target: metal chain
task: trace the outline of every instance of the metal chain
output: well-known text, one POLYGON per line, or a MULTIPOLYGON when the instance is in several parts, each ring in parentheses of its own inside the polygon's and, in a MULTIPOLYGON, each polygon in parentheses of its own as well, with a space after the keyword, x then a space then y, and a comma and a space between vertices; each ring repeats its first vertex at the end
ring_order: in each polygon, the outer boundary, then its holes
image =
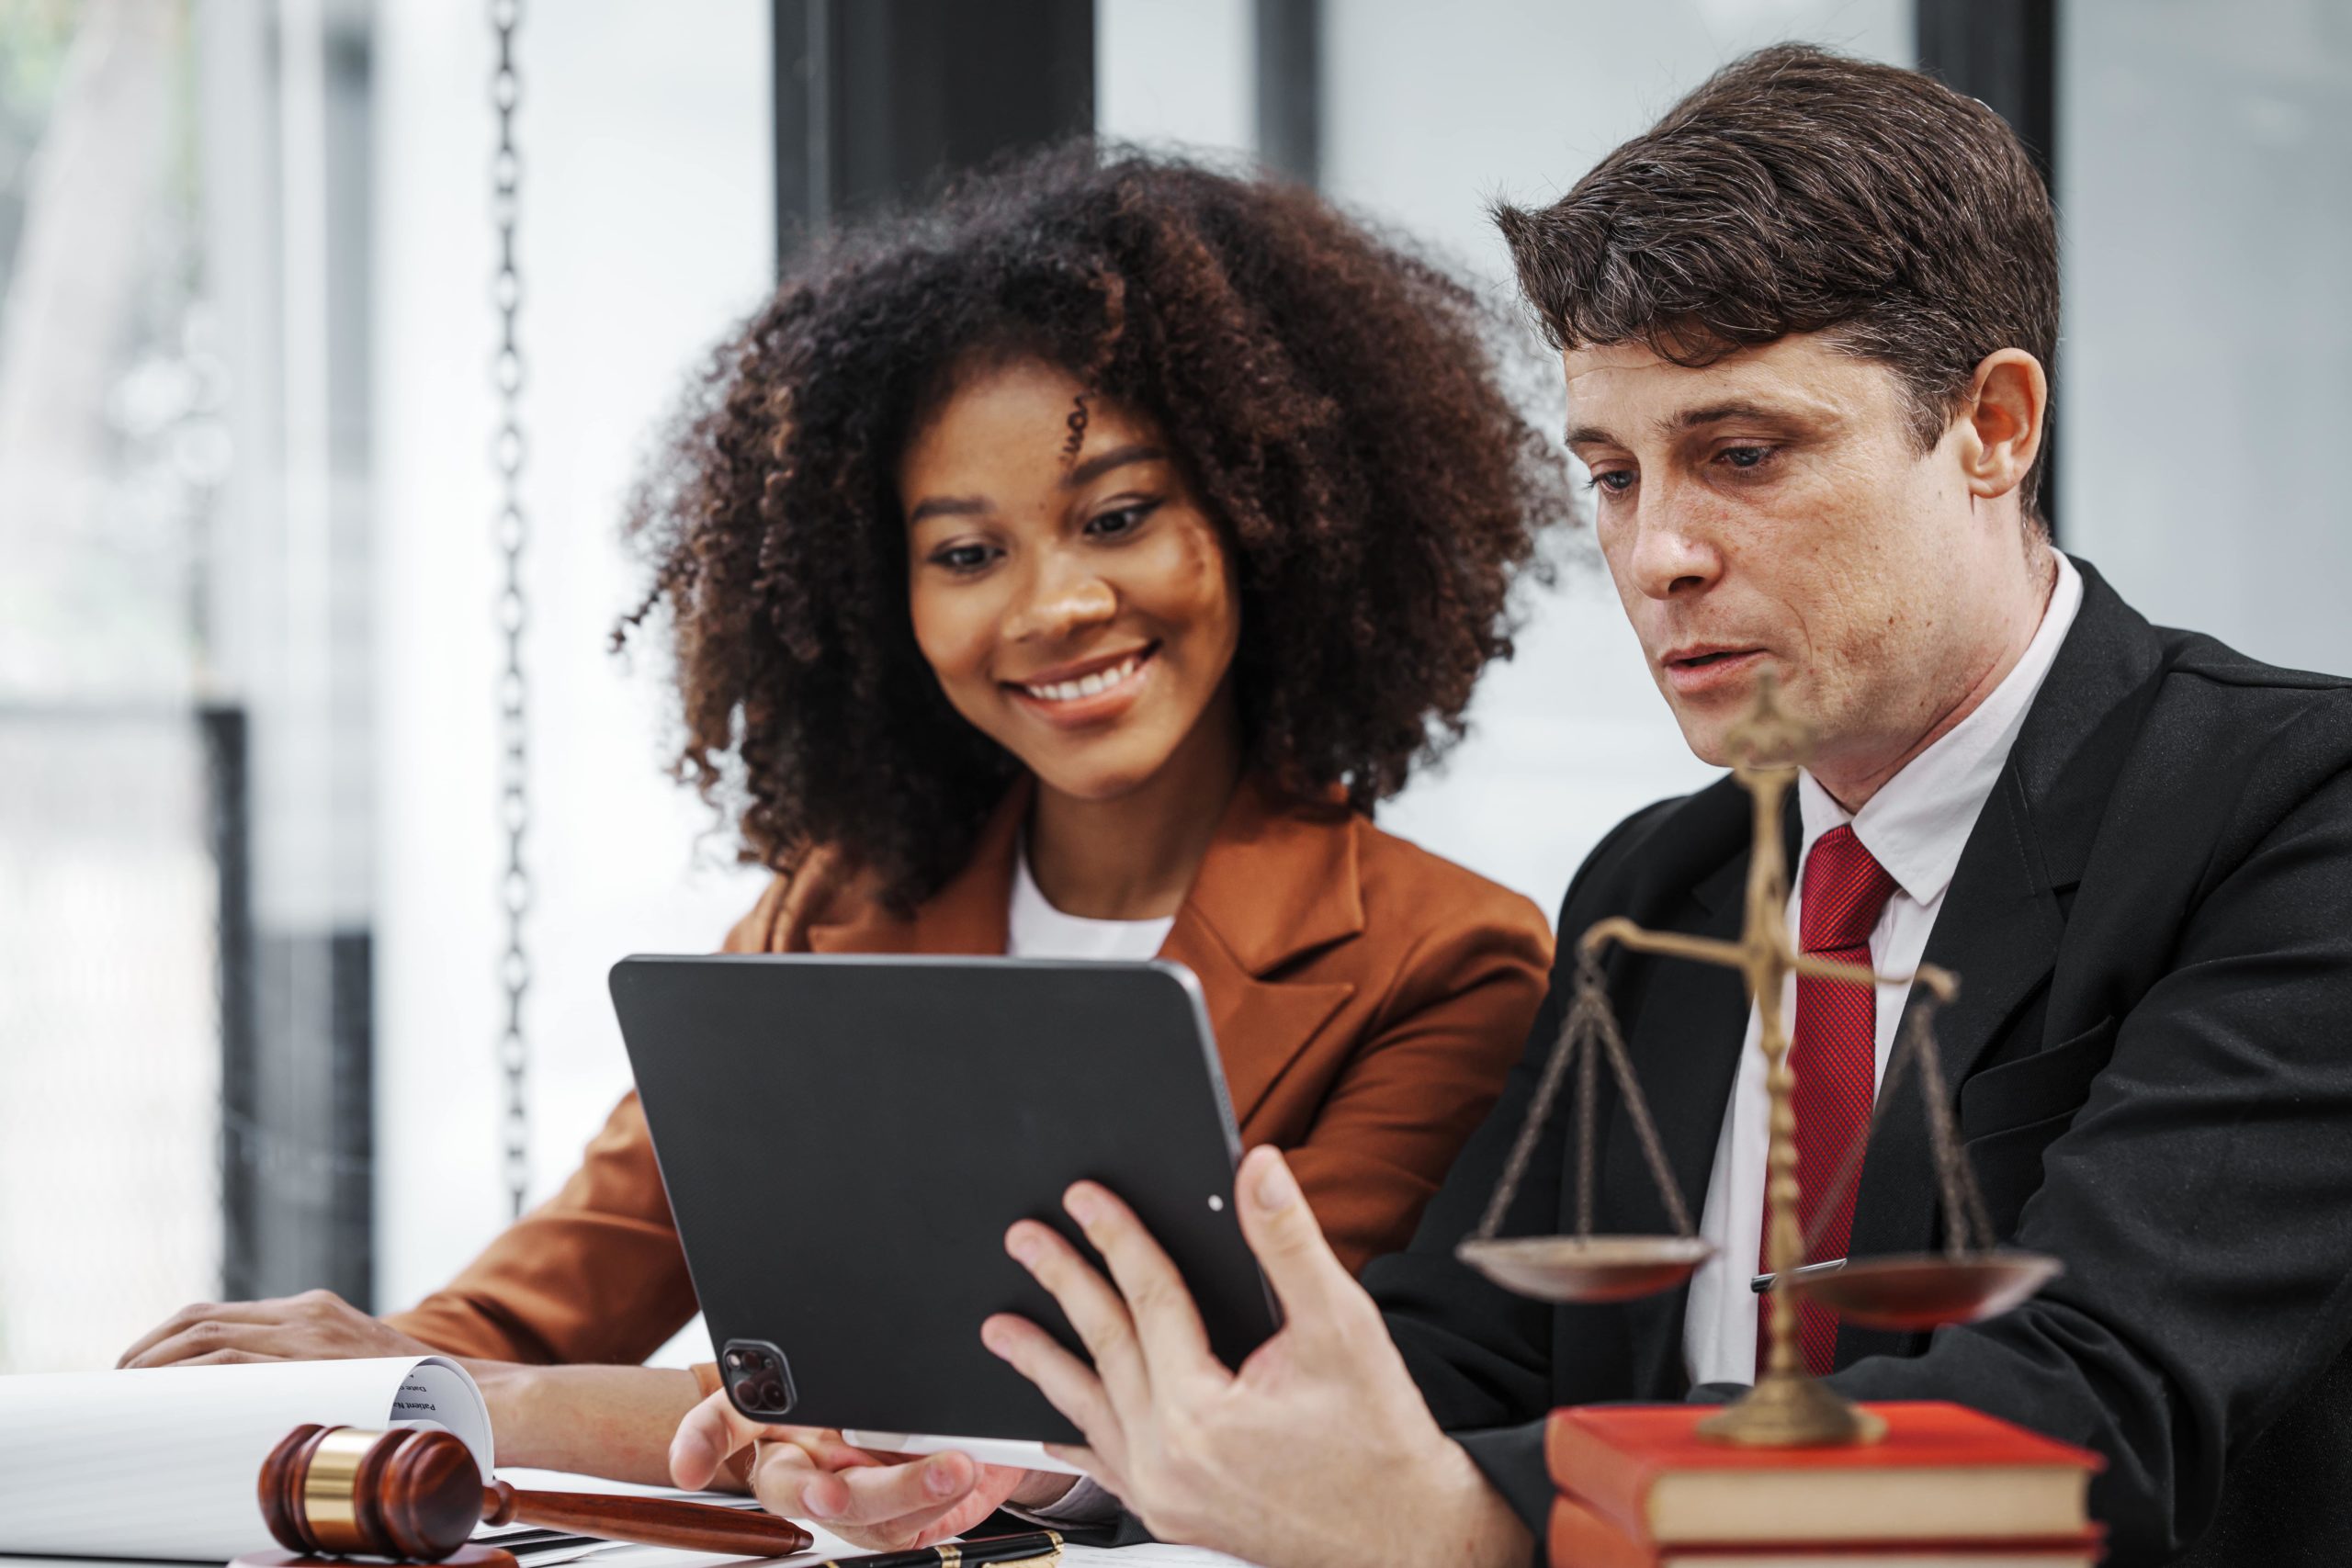
POLYGON ((502 749, 501 810, 507 854, 501 893, 506 939, 500 969, 506 1010, 496 1048, 504 1080, 503 1176, 514 1216, 523 1213, 529 1177, 526 1083, 528 1055, 523 1013, 531 974, 523 934, 533 889, 524 853, 529 818, 526 717, 528 689, 521 654, 527 613, 521 571, 527 532, 520 490, 526 450, 520 418, 524 367, 517 330, 523 294, 514 247, 521 166, 513 131, 520 94, 514 51, 521 0, 490 0, 488 13, 498 53, 489 85, 499 133, 492 163, 492 211, 499 245, 491 297, 500 317, 500 341, 492 364, 500 412, 491 457, 501 486, 493 536, 504 568, 495 614, 504 641, 504 661, 498 690, 502 749))
POLYGON ((1627 1110, 1650 1173, 1679 1235, 1693 1235, 1690 1216, 1645 1100, 1607 995, 1605 977, 1597 952, 1580 944, 1575 995, 1498 1181, 1474 1236, 1481 1240, 1494 1239, 1519 1190, 1571 1065, 1578 1065, 1578 1161, 1577 1189, 1577 1236, 1589 1236, 1593 1222, 1594 1162, 1598 1143, 1596 1121, 1598 1065, 1604 1055, 1627 1110))

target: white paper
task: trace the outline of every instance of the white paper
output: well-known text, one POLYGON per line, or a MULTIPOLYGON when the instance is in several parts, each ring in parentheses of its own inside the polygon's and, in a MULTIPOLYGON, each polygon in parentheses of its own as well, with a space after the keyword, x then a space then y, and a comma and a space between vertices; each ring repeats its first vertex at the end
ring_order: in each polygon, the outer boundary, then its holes
POLYGON ((488 1409, 471 1379, 455 1361, 431 1357, 234 1365, 0 1377, 0 1552, 213 1562, 277 1546, 263 1519, 255 1492, 262 1462, 291 1429, 306 1423, 380 1429, 397 1423, 431 1423, 447 1428, 466 1443, 488 1478, 494 1463, 488 1409))

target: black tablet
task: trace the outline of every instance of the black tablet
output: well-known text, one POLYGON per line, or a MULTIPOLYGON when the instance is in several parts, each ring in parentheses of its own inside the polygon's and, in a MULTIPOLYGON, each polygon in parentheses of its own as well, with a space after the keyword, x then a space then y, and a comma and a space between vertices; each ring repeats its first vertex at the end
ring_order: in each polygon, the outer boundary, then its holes
POLYGON ((1196 979, 1180 964, 896 956, 628 957, 609 980, 671 1205, 726 1383, 737 1408, 760 1420, 861 1430, 876 1447, 964 1447, 977 1458, 1036 1464, 1035 1441, 1080 1439, 1035 1387, 979 1344, 978 1326, 993 1312, 1022 1313, 1084 1355, 1057 1305, 1002 1249, 1006 1227, 1024 1216, 1051 1224, 1087 1250, 1059 1203, 1072 1180, 1094 1179, 1127 1201, 1191 1284, 1216 1353, 1235 1366, 1273 1331, 1276 1313, 1238 1226, 1232 1186, 1239 1143, 1196 979))

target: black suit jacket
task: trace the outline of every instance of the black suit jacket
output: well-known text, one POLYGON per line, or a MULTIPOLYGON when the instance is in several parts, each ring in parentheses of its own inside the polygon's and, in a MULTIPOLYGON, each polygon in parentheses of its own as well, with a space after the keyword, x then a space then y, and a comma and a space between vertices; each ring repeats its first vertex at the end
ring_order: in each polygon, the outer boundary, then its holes
MULTIPOLYGON (((2066 1274, 2011 1314, 1928 1337, 1841 1328, 1832 1384, 1854 1399, 1954 1399, 2104 1455, 2091 1507, 2109 1527, 2110 1563, 2201 1562, 2352 1562, 2352 682, 2264 667, 2202 636, 2152 627, 2085 565, 2085 600, 1961 859, 1925 956, 1960 974, 1961 996, 1938 1020, 1943 1074, 1995 1225, 2005 1240, 2062 1258, 2066 1274)), ((1557 1404, 1685 1398, 1684 1291, 1622 1306, 1551 1308, 1501 1292, 1453 1260, 1491 1192, 1563 1014, 1578 934, 1603 915, 1623 914, 1658 929, 1731 937, 1739 924, 1750 821, 1747 796, 1728 780, 1624 821, 1588 859, 1563 903, 1554 987, 1502 1101, 1459 1160, 1408 1253, 1374 1262, 1366 1277, 1430 1406, 1541 1537, 1551 1495, 1541 1450, 1543 1415, 1557 1404)), ((1611 960, 1611 992, 1680 1188, 1699 1211, 1742 1044, 1747 1003, 1734 972, 1620 953, 1611 960)), ((1867 1153, 1849 1245, 1854 1257, 1933 1249, 1942 1235, 1925 1122, 1910 1079, 1867 1153)), ((1598 1229, 1638 1233, 1669 1229, 1622 1104, 1604 1078, 1598 1229)), ((1504 1234, 1569 1229, 1568 1111, 1555 1115, 1504 1234)))

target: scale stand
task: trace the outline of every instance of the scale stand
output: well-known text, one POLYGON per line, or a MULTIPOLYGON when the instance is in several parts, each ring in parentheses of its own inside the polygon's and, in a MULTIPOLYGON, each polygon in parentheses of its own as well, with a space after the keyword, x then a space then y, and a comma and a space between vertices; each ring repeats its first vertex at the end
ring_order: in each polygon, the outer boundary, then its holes
POLYGON ((1758 1011, 1770 1105, 1765 1252, 1770 1271, 1789 1288, 1769 1291, 1766 1367, 1751 1393, 1698 1427, 1702 1436, 1743 1446, 1788 1447, 1873 1442, 1885 1424, 1807 1376, 1797 1351, 1797 1292, 1860 1325, 1913 1330, 1991 1317, 2022 1303, 2061 1270, 2055 1258, 1998 1248, 1958 1137, 1939 1066, 1931 1016, 1958 993, 1957 976, 1924 964, 1911 976, 1888 976, 1795 952, 1787 932, 1788 873, 1781 827, 1786 794, 1810 752, 1810 732, 1778 705, 1773 676, 1761 675, 1753 707, 1730 735, 1735 777, 1754 797, 1753 839, 1742 933, 1736 942, 1648 931, 1619 917, 1595 922, 1578 940, 1577 994, 1479 1229, 1456 1249, 1461 1260, 1505 1289, 1545 1302, 1611 1303, 1634 1299, 1679 1287, 1715 1249, 1695 1234, 1623 1041, 1599 961, 1608 945, 1738 969, 1758 1011), (1906 1063, 1918 1068, 1949 1237, 1943 1253, 1858 1259, 1811 1273, 1796 1272, 1816 1239, 1800 1234, 1793 1082, 1780 1004, 1790 976, 1869 986, 1910 983, 1926 994, 1911 1010, 1863 1137, 1857 1139, 1831 1186, 1834 1199, 1858 1176, 1863 1152, 1906 1063), (1591 1235, 1599 1057, 1606 1055, 1676 1235, 1591 1235), (1504 1238, 1498 1235, 1572 1064, 1579 1068, 1576 1235, 1504 1238))

